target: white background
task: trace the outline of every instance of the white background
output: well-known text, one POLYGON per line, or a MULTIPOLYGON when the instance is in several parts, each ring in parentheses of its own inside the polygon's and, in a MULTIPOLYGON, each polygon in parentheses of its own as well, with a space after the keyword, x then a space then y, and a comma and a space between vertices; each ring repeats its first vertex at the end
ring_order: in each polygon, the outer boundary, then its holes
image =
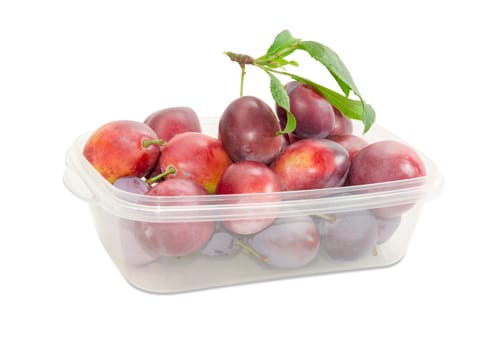
MULTIPOLYGON (((0 143, 2 219, 0 242, 0 349, 158 349, 217 348, 250 349, 457 348, 502 349, 503 303, 503 231, 501 227, 501 88, 503 56, 501 49, 503 26, 498 1, 295 1, 262 3, 258 1, 141 1, 1 1, 0 5, 0 143), (190 105, 202 116, 217 116, 238 93, 239 68, 221 54, 226 49, 261 56, 277 33, 286 28, 299 38, 321 41, 336 50, 347 65, 362 95, 377 111, 378 123, 394 132, 433 159, 447 180, 442 196, 426 203, 404 261, 392 268, 320 276, 170 295, 153 295, 136 290, 124 280, 99 243, 86 205, 68 192, 62 183, 65 151, 77 136, 115 118, 141 120, 157 109, 177 105, 190 105)), ((269 99, 266 76, 250 68, 244 92, 269 99)))

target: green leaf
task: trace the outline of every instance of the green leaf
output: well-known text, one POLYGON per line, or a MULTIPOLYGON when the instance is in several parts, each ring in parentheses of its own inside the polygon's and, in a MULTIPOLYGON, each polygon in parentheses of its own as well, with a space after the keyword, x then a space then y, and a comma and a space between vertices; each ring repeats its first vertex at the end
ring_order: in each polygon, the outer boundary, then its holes
POLYGON ((298 48, 307 52, 312 57, 324 65, 335 79, 346 96, 347 98, 351 89, 361 100, 362 98, 348 70, 345 65, 336 53, 328 47, 315 41, 302 41, 298 44, 298 48))
MULTIPOLYGON (((284 30, 275 37, 274 41, 269 48, 265 56, 270 57, 277 55, 283 50, 291 46, 296 46, 295 44, 299 43, 301 40, 293 37, 288 30, 284 30)), ((288 51, 276 57, 284 57, 286 56, 295 50, 295 47, 290 50, 286 50, 288 51)))
POLYGON ((267 70, 266 72, 270 78, 270 88, 272 96, 277 105, 284 109, 287 114, 287 121, 284 129, 279 134, 286 134, 290 133, 294 131, 296 127, 296 119, 290 111, 290 103, 288 95, 283 85, 280 80, 267 70))
POLYGON ((375 121, 375 111, 372 106, 360 100, 352 100, 330 89, 316 83, 308 79, 290 73, 279 71, 275 71, 276 73, 288 76, 295 80, 312 86, 316 89, 334 106, 342 113, 349 118, 362 121, 364 125, 364 133, 368 131, 375 121))
POLYGON ((352 100, 332 90, 317 84, 312 85, 333 105, 341 111, 345 115, 350 118, 363 121, 364 127, 364 133, 368 131, 373 124, 375 120, 375 112, 372 106, 363 102, 359 100, 352 100))
POLYGON ((297 67, 298 67, 299 64, 295 61, 291 60, 290 61, 283 58, 278 58, 273 61, 267 64, 266 66, 271 68, 275 68, 282 67, 286 65, 291 65, 297 67))

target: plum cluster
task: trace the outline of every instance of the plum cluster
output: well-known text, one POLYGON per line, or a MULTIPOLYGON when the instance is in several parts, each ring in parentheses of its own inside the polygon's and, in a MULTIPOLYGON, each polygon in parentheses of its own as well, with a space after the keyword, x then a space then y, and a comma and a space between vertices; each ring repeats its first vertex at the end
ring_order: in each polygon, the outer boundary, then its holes
MULTIPOLYGON (((230 103, 220 117, 217 138, 203 133, 197 114, 189 107, 172 107, 155 112, 142 122, 120 120, 105 124, 92 133, 83 149, 84 156, 104 178, 119 189, 145 196, 197 196, 190 205, 198 205, 200 196, 238 194, 268 194, 263 201, 281 201, 281 192, 349 186, 385 182, 424 176, 425 168, 418 154, 405 144, 394 141, 380 141, 371 143, 353 133, 353 123, 311 86, 297 82, 290 82, 285 87, 290 100, 290 109, 296 120, 296 130, 289 134, 280 133, 286 123, 286 111, 277 106, 275 111, 262 100, 253 96, 242 96, 230 103)), ((216 258, 231 257, 241 252, 247 252, 261 263, 278 268, 298 268, 310 263, 323 251, 332 259, 342 261, 355 260, 371 255, 377 245, 385 243, 399 227, 402 213, 410 208, 406 205, 336 214, 330 213, 292 217, 285 217, 267 206, 257 209, 257 217, 252 219, 230 219, 219 222, 209 221, 187 222, 138 222, 129 228, 129 243, 134 241, 135 249, 148 257, 142 263, 153 261, 160 257, 179 257, 195 254, 216 258)), ((240 205, 253 200, 245 196, 236 196, 230 204, 240 205)))

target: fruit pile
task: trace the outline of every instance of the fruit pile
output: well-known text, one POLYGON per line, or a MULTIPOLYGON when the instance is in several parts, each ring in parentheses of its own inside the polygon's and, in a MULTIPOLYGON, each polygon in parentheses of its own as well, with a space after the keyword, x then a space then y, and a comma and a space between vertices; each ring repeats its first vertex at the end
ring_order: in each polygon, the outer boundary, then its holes
MULTIPOLYGON (((203 134, 197 114, 189 107, 171 107, 153 113, 143 122, 122 120, 109 122, 93 132, 84 146, 83 155, 106 180, 121 190, 147 196, 192 196, 269 193, 264 201, 281 201, 281 192, 307 190, 377 183, 425 176, 425 167, 416 152, 406 145, 395 141, 381 141, 370 143, 353 133, 353 123, 342 111, 349 105, 356 106, 348 99, 334 105, 334 94, 318 84, 294 75, 295 80, 277 89, 277 79, 272 74, 278 63, 295 64, 283 58, 296 48, 309 47, 309 42, 303 42, 282 31, 271 46, 269 55, 254 60, 250 56, 227 53, 230 58, 240 64, 243 74, 245 64, 256 64, 271 76, 271 91, 276 102, 275 111, 261 99, 253 96, 241 96, 230 103, 219 118, 218 136, 203 134)), ((258 210, 256 219, 238 219, 221 221, 173 222, 139 222, 133 229, 135 243, 154 261, 159 257, 179 257, 196 254, 212 257, 231 257, 241 251, 249 253, 263 263, 278 268, 297 268, 307 265, 316 258, 321 250, 333 259, 341 261, 354 260, 371 255, 377 245, 387 241, 399 225, 402 213, 410 208, 406 205, 347 213, 284 218, 266 205, 258 210)), ((365 119, 372 107, 357 101, 361 118, 367 131, 374 119, 365 119)), ((241 204, 247 200, 245 196, 238 196, 235 204, 241 204)), ((346 84, 355 92, 354 84, 346 84)), ((193 205, 199 204, 195 198, 193 205)))

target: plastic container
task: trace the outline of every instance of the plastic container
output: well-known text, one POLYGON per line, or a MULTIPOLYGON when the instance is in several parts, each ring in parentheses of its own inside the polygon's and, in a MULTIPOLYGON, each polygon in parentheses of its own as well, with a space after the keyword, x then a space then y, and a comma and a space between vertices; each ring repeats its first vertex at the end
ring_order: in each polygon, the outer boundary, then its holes
MULTIPOLYGON (((285 192, 273 195, 234 195, 166 198, 137 195, 119 190, 106 181, 87 161, 82 154, 83 147, 90 134, 85 134, 77 138, 67 152, 64 182, 69 190, 88 203, 98 236, 112 260, 128 282, 140 289, 156 293, 171 293, 237 284, 310 275, 388 266, 400 261, 405 253, 425 200, 440 193, 444 180, 433 162, 419 152, 426 167, 427 175, 420 178, 377 184, 304 191, 285 192), (272 266, 256 256, 247 241, 249 237, 241 236, 232 245, 235 256, 207 256, 201 251, 182 257, 153 257, 138 238, 138 232, 151 223, 188 223, 196 230, 200 222, 214 222, 219 233, 222 221, 235 220, 258 220, 275 216, 278 222, 302 225, 303 220, 312 220, 322 234, 322 226, 347 216, 353 217, 353 222, 365 223, 376 209, 404 205, 411 207, 390 225, 396 227, 391 237, 382 244, 372 243, 363 256, 335 259, 327 251, 327 243, 322 237, 319 250, 311 261, 304 266, 290 268, 272 266)), ((364 137, 370 142, 380 140, 402 140, 375 124, 364 137)), ((215 135, 215 125, 202 119, 203 132, 215 135)), ((279 226, 273 224, 268 230, 285 231, 279 226)))

